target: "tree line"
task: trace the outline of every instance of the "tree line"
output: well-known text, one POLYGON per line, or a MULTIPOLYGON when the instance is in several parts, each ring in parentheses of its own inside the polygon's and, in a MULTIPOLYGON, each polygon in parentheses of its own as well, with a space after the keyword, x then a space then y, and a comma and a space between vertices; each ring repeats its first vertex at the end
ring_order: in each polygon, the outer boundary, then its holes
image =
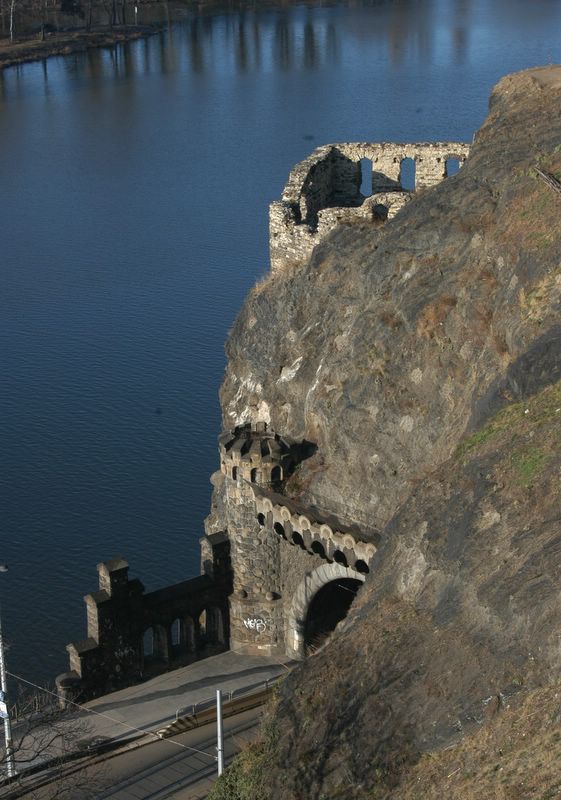
POLYGON ((42 42, 50 35, 60 31, 79 30, 89 32, 97 25, 103 25, 112 28, 117 25, 126 25, 132 22, 126 0, 0 0, 0 37, 14 42, 20 38, 36 35, 42 42))

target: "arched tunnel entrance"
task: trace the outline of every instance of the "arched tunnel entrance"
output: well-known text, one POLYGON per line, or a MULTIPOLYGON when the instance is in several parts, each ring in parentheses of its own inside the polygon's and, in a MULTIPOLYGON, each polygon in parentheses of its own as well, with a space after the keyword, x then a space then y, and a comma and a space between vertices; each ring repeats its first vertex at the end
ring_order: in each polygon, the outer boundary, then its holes
POLYGON ((315 595, 309 605, 304 624, 304 648, 306 656, 319 648, 329 637, 339 622, 345 618, 356 595, 362 584, 361 580, 350 578, 339 578, 324 585, 315 595))
POLYGON ((287 621, 286 638, 286 651, 288 656, 297 660, 301 660, 314 651, 332 633, 336 626, 346 615, 366 577, 364 573, 334 560, 306 573, 294 593, 287 621))

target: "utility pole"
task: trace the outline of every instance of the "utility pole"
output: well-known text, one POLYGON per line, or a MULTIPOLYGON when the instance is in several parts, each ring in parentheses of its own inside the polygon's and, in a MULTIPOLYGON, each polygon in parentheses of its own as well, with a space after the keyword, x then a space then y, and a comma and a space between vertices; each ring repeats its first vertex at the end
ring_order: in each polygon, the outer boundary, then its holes
MULTIPOLYGON (((16 774, 11 725, 7 700, 7 680, 3 639, 2 635, 1 612, 0 613, 0 688, 1 692, 0 705, 0 715, 3 719, 4 723, 5 747, 6 757, 7 774, 8 778, 13 778, 16 774)), ((8 569, 6 565, 0 564, 0 572, 7 572, 8 569)))
POLYGON ((222 775, 224 768, 223 718, 222 713, 222 700, 221 689, 216 689, 216 707, 217 729, 217 754, 218 776, 222 775))

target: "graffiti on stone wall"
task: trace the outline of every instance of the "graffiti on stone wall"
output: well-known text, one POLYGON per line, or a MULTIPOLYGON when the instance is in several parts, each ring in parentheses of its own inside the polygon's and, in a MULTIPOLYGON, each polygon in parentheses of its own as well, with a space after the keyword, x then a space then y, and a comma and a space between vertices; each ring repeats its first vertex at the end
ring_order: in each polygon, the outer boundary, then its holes
POLYGON ((243 623, 246 628, 250 630, 254 630, 258 633, 263 633, 267 628, 268 620, 260 617, 255 618, 247 618, 243 620, 243 623))

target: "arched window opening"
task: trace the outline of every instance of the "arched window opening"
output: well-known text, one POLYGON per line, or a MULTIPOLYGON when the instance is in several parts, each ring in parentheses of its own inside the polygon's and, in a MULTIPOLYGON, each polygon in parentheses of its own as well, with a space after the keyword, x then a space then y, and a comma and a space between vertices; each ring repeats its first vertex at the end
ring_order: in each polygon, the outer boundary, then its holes
POLYGON ((325 549, 322 543, 318 541, 314 541, 311 546, 311 548, 312 552, 322 557, 323 558, 325 558, 326 552, 325 554, 325 549))
POLYGON ((445 164, 445 176, 450 177, 456 174, 460 169, 461 164, 458 158, 447 158, 445 164))
POLYGON ((277 466, 273 467, 272 471, 271 472, 271 481, 274 482, 278 482, 282 480, 282 472, 281 467, 277 465, 277 466))
POLYGON ((347 560, 344 554, 344 553, 339 550, 336 550, 333 555, 333 560, 337 563, 338 563, 346 567, 348 566, 347 560))
POLYGON ((261 513, 260 512, 257 516, 257 520, 259 525, 262 527, 264 527, 265 523, 265 515, 261 513))
POLYGON ((153 628, 149 628, 144 632, 143 637, 143 654, 145 658, 153 657, 154 653, 154 633, 153 628))
POLYGON ((307 654, 311 654, 327 640, 340 621, 345 618, 354 599, 362 583, 358 579, 342 578, 330 582, 321 588, 312 599, 307 611, 304 628, 305 649, 307 654))
POLYGON ((369 568, 367 564, 364 560, 357 560, 354 566, 354 569, 358 572, 362 574, 368 574, 369 572, 369 568))
POLYGON ((260 481, 260 472, 257 468, 253 468, 251 471, 250 475, 250 479, 252 483, 256 483, 260 481))
POLYGON ((171 635, 171 641, 172 647, 179 647, 183 644, 182 640, 181 621, 178 617, 172 623, 170 631, 171 635))
POLYGON ((204 638, 206 636, 207 622, 207 613, 204 609, 200 614, 198 619, 199 629, 200 636, 204 638))
POLYGON ((373 164, 371 159, 365 158, 360 159, 361 181, 360 192, 365 197, 370 197, 373 192, 373 164))
POLYGON ((279 535, 283 537, 285 537, 285 531, 283 525, 277 522, 275 523, 274 524, 274 531, 279 535))
POLYGON ((236 466, 232 467, 232 478, 233 480, 237 480, 238 474, 238 468, 239 467, 236 466))
POLYGON ((404 191, 414 191, 416 184, 416 168, 415 161, 411 158, 404 158, 400 164, 400 172, 399 181, 404 191))
POLYGON ((296 545, 301 546, 299 547, 304 548, 304 541, 302 535, 298 531, 294 531, 292 534, 292 542, 296 545))

